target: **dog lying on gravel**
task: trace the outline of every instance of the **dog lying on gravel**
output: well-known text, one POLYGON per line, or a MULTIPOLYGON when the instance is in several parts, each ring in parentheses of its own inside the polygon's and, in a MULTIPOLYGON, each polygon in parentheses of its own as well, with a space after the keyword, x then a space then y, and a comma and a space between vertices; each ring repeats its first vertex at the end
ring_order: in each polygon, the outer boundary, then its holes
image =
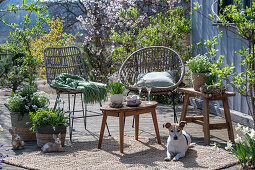
POLYGON ((175 124, 167 123, 163 126, 169 130, 169 136, 167 142, 167 157, 163 160, 167 161, 169 161, 173 158, 174 161, 178 161, 180 158, 184 157, 187 150, 191 145, 191 138, 183 129, 186 123, 186 121, 182 121, 178 124, 175 124))

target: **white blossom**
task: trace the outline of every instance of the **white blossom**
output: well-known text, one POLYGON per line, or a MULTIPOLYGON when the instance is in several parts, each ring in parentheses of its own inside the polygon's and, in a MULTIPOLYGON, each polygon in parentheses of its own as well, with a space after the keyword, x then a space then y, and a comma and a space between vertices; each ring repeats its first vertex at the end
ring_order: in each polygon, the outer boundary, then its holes
POLYGON ((243 126, 238 123, 236 128, 235 129, 236 131, 240 131, 241 130, 243 126))
POLYGON ((243 133, 245 134, 249 132, 249 128, 247 127, 243 127, 242 130, 243 133))
POLYGON ((213 150, 218 151, 219 151, 219 148, 215 142, 212 147, 213 150))
POLYGON ((235 139, 235 143, 241 143, 242 142, 242 138, 237 134, 237 137, 235 139))
POLYGON ((232 148, 232 143, 233 142, 229 141, 228 140, 227 145, 225 148, 227 150, 231 150, 232 148))
POLYGON ((250 132, 249 136, 253 139, 255 139, 255 130, 253 129, 251 129, 250 132))

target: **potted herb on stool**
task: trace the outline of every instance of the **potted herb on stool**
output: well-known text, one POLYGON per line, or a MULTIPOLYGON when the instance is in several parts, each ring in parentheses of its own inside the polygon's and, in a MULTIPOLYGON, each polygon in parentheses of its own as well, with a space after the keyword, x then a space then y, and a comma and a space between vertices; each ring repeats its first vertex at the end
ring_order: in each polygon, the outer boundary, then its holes
POLYGON ((42 108, 47 106, 49 102, 48 95, 44 92, 38 92, 36 88, 32 86, 25 86, 22 91, 13 93, 7 100, 7 102, 5 105, 8 109, 10 111, 11 121, 12 128, 15 129, 16 133, 25 141, 32 141, 36 140, 36 136, 35 133, 29 130, 30 129, 32 125, 30 124, 31 120, 29 116, 29 112, 30 112, 34 113, 38 108, 42 108))
POLYGON ((111 94, 110 100, 111 102, 110 106, 112 107, 119 108, 123 106, 123 93, 125 89, 125 88, 124 84, 119 82, 113 81, 109 83, 109 91, 111 94))
POLYGON ((41 147, 48 142, 53 142, 54 144, 53 134, 61 134, 60 138, 62 146, 64 146, 65 139, 66 135, 66 127, 68 126, 67 119, 68 119, 63 111, 63 109, 49 110, 51 109, 38 109, 35 114, 31 112, 30 115, 32 122, 32 126, 31 130, 36 133, 37 143, 38 147, 41 147))
POLYGON ((187 62, 187 64, 192 73, 192 78, 194 90, 199 91, 201 86, 205 85, 207 77, 210 75, 210 69, 212 65, 212 62, 207 56, 201 55, 200 54, 195 57, 191 59, 187 62))

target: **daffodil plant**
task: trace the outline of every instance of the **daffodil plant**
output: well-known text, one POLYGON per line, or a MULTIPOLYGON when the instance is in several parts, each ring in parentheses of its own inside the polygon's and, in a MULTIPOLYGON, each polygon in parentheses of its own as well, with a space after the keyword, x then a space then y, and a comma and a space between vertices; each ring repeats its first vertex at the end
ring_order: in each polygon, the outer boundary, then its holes
POLYGON ((225 149, 228 150, 232 151, 239 160, 241 164, 244 169, 249 167, 254 168, 255 166, 255 131, 254 129, 250 129, 239 124, 238 125, 236 128, 237 131, 241 131, 244 135, 244 137, 237 135, 235 139, 235 147, 231 142, 227 142, 227 147, 226 145, 225 149))

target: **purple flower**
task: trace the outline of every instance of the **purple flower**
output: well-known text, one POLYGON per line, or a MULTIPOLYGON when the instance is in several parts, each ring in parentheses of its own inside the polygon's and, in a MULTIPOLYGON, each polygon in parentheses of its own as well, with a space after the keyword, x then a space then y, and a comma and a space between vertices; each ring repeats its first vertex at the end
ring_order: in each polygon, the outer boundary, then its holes
POLYGON ((33 110, 34 109, 37 109, 37 106, 36 105, 32 105, 33 110))
POLYGON ((5 162, 2 158, 2 163, 6 163, 5 162))
POLYGON ((6 149, 6 151, 9 151, 9 149, 6 149))
POLYGON ((1 144, 0 147, 3 147, 4 145, 5 144, 1 144))
POLYGON ((61 99, 57 99, 56 102, 57 103, 61 103, 62 100, 61 99))
POLYGON ((25 105, 25 107, 28 111, 29 110, 29 106, 25 105))
POLYGON ((1 169, 4 167, 0 166, 0 170, 1 169))
POLYGON ((69 125, 66 123, 63 125, 66 127, 69 125))

